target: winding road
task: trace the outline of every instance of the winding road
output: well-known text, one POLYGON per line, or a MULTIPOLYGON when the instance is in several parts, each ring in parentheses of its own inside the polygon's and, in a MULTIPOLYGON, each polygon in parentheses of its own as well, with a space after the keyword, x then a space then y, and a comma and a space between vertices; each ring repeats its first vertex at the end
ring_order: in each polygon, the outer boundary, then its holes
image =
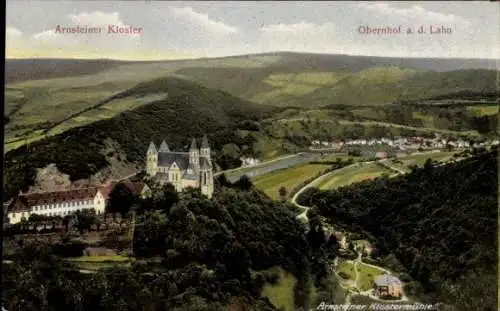
MULTIPOLYGON (((387 159, 382 160, 361 162, 357 162, 336 170, 329 172, 318 177, 302 188, 291 198, 291 203, 305 210, 297 216, 297 218, 307 223, 308 221, 307 213, 310 207, 301 205, 296 202, 299 195, 309 188, 313 187, 325 178, 326 178, 333 173, 338 173, 338 171, 358 166, 362 166, 367 164, 376 162, 395 172, 394 176, 408 173, 387 163, 387 159)), ((339 282, 339 285, 346 291, 346 295, 344 305, 346 311, 351 304, 351 299, 353 295, 360 295, 365 296, 377 301, 384 301, 373 295, 372 290, 364 291, 360 290, 357 285, 359 278, 358 264, 360 263, 383 271, 388 274, 392 274, 391 271, 381 267, 362 262, 362 253, 358 251, 358 257, 352 261, 347 261, 353 263, 355 274, 355 278, 353 282, 353 286, 347 286, 339 282)), ((404 296, 398 301, 408 301, 408 297, 404 296)), ((332 271, 336 274, 339 279, 342 279, 332 266, 332 271)))

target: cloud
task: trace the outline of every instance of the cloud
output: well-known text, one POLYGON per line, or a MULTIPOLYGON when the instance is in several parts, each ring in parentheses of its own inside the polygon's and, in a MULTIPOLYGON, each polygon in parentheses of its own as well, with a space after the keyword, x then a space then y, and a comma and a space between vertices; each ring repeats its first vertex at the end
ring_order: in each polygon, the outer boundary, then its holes
POLYGON ((58 37, 60 36, 56 34, 54 30, 45 30, 47 31, 40 32, 33 35, 32 34, 32 38, 37 40, 44 41, 49 41, 53 40, 58 37))
POLYGON ((172 8, 172 12, 177 16, 184 18, 189 22, 190 26, 202 31, 209 32, 222 35, 234 34, 239 32, 239 28, 234 26, 228 25, 222 22, 210 19, 209 14, 199 13, 195 11, 190 7, 184 7, 182 8, 172 8))
POLYGON ((110 24, 123 26, 124 24, 120 17, 120 14, 117 12, 107 13, 99 11, 97 11, 90 13, 84 12, 77 14, 71 14, 67 17, 74 23, 91 27, 94 26, 106 26, 110 24))
POLYGON ((309 50, 313 49, 317 51, 325 51, 327 45, 331 42, 333 42, 336 35, 335 26, 334 24, 329 22, 321 24, 319 24, 302 21, 301 22, 292 24, 286 24, 282 23, 263 26, 259 29, 261 34, 261 39, 265 48, 281 50, 309 50))
POLYGON ((20 38, 22 36, 22 32, 17 28, 8 26, 7 28, 6 26, 6 38, 7 40, 12 39, 20 38))
POLYGON ((444 23, 449 25, 452 24, 460 24, 464 26, 469 26, 471 25, 470 21, 460 16, 452 14, 445 14, 424 9, 422 6, 414 5, 409 8, 398 8, 386 3, 357 3, 357 7, 363 9, 388 16, 392 16, 402 18, 407 21, 416 20, 425 21, 431 23, 444 23))
POLYGON ((260 30, 262 32, 266 35, 285 35, 304 36, 329 34, 334 33, 335 27, 333 23, 327 23, 321 24, 309 23, 302 21, 300 23, 290 24, 286 24, 280 23, 261 27, 260 30))

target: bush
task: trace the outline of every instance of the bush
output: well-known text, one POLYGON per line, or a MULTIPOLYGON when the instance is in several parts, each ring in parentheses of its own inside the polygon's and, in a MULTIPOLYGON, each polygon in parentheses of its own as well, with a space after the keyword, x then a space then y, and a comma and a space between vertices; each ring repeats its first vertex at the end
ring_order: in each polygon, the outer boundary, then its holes
POLYGON ((87 247, 87 244, 79 242, 70 242, 68 243, 59 243, 54 245, 52 249, 53 249, 54 256, 55 255, 62 257, 79 257, 84 255, 84 251, 87 247))

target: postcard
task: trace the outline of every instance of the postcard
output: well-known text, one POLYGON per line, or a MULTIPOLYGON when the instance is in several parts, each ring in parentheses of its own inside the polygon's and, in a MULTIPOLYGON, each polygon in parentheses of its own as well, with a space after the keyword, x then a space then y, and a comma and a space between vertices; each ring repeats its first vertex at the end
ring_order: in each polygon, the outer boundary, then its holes
POLYGON ((498 222, 498 190, 500 10, 495 2, 221 1, 78 1, 8 0, 6 6, 3 166, 2 310, 103 311, 203 310, 292 311, 319 310, 497 310, 498 222))

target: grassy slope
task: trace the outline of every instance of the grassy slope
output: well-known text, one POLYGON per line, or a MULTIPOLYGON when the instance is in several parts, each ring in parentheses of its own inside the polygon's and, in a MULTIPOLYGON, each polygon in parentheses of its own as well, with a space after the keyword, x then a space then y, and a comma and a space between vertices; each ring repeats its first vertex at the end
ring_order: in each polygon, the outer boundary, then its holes
POLYGON ((316 164, 304 164, 266 174, 256 177, 252 180, 253 184, 259 189, 265 192, 269 196, 274 199, 279 199, 279 190, 282 186, 286 188, 288 192, 294 189, 299 184, 321 172, 327 169, 330 165, 316 164))
POLYGON ((411 155, 397 159, 403 163, 391 163, 391 166, 397 167, 406 171, 410 171, 409 170, 408 166, 417 165, 415 166, 422 167, 429 158, 433 161, 440 162, 447 162, 457 152, 438 152, 434 153, 429 153, 411 155))
POLYGON ((262 296, 267 297, 276 308, 284 308, 285 311, 293 311, 295 306, 294 305, 294 288, 297 281, 296 277, 292 274, 287 272, 281 268, 276 268, 272 269, 279 274, 279 279, 278 283, 274 285, 268 284, 265 285, 262 291, 262 296))
POLYGON ((184 68, 176 72, 208 87, 224 89, 234 95, 240 96, 259 103, 272 103, 273 105, 307 107, 334 104, 346 104, 350 105, 384 103, 402 99, 418 99, 441 95, 460 90, 484 90, 493 91, 496 87, 496 72, 487 70, 468 70, 439 73, 428 70, 403 69, 396 67, 386 67, 364 68, 359 71, 351 71, 335 68, 328 70, 318 68, 313 70, 301 68, 275 69, 271 68, 254 69, 242 68, 184 68))
POLYGON ((309 204, 317 205, 322 215, 349 224, 355 223, 377 236, 380 249, 384 247, 394 253, 411 275, 430 291, 438 291, 436 301, 454 304, 457 310, 473 310, 480 299, 485 308, 493 310, 497 305, 496 299, 486 299, 496 291, 495 271, 497 256, 492 247, 496 249, 497 237, 497 208, 498 188, 496 184, 498 168, 496 151, 490 153, 461 161, 455 164, 419 170, 405 176, 374 183, 359 184, 333 191, 315 193, 309 204))
MULTIPOLYGON (((476 70, 445 72, 430 72, 429 69, 446 70, 465 68, 488 68, 492 65, 482 61, 466 62, 443 60, 418 60, 293 53, 269 53, 265 54, 209 59, 148 62, 121 62, 101 60, 7 60, 6 113, 10 120, 6 130, 7 149, 11 150, 27 143, 105 118, 110 118, 123 111, 149 103, 162 94, 143 94, 142 98, 122 98, 112 103, 108 99, 129 89, 139 82, 167 76, 176 76, 186 78, 212 88, 223 90, 257 103, 264 103, 281 106, 288 105, 307 107, 338 103, 345 104, 355 104, 385 102, 408 97, 434 96, 466 89, 483 90, 495 90, 495 71, 476 70)), ((373 114, 373 109, 369 109, 360 114, 373 114)))
POLYGON ((355 166, 336 172, 335 171, 326 178, 322 180, 318 187, 318 188, 323 189, 333 189, 341 187, 346 186, 353 183, 382 176, 385 173, 389 174, 390 171, 382 167, 372 163, 368 164, 364 164, 360 166, 355 166))

